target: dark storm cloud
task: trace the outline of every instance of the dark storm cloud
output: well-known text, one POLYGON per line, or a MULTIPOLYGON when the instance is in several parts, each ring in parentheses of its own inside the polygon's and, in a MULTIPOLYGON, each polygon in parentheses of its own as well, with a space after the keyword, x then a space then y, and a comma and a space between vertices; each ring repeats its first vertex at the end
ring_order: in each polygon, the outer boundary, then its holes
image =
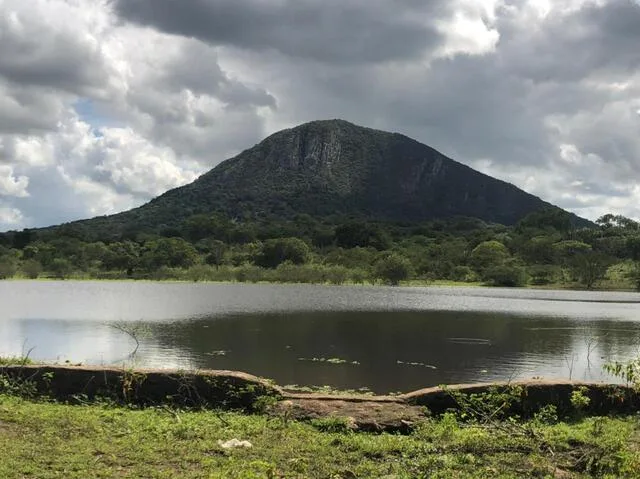
POLYGON ((36 87, 12 85, 2 81, 0 76, 0 134, 21 134, 40 133, 53 130, 56 128, 61 113, 63 109, 63 102, 61 96, 53 95, 48 91, 44 91, 40 88, 36 87))
POLYGON ((377 62, 392 59, 406 59, 418 57, 422 52, 437 45, 440 37, 433 25, 434 17, 442 12, 445 1, 385 0, 276 0, 272 1, 252 0, 115 0, 115 10, 120 17, 131 22, 154 27, 166 32, 200 39, 213 44, 226 44, 258 50, 273 49, 290 56, 309 58, 326 62, 377 62))
POLYGON ((504 17, 497 23, 502 35, 498 53, 502 60, 514 73, 538 82, 575 82, 599 73, 607 75, 628 75, 640 67, 640 6, 629 0, 616 0, 600 5, 593 3, 585 3, 579 10, 566 14, 550 14, 538 27, 530 29, 522 28, 521 22, 511 22, 509 17, 504 17))
POLYGON ((210 47, 199 42, 191 41, 184 44, 179 55, 178 55, 164 67, 164 71, 157 80, 159 90, 164 88, 176 91, 187 89, 198 95, 202 94, 214 96, 222 101, 235 107, 246 106, 259 106, 276 107, 276 99, 263 88, 256 87, 252 88, 237 80, 230 78, 219 65, 216 51, 210 47))
POLYGON ((71 30, 64 31, 47 28, 43 25, 43 19, 24 16, 0 15, 0 76, 17 85, 30 85, 56 89, 74 93, 85 93, 89 89, 102 85, 106 75, 104 62, 98 45, 94 42, 76 35, 71 30))

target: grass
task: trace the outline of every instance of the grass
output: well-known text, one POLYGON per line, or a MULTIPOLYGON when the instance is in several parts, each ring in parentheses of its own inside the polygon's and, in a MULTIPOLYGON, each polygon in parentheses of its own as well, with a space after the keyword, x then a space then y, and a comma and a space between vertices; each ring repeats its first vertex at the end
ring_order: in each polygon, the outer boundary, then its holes
POLYGON ((28 357, 22 356, 0 356, 0 367, 4 366, 23 365, 35 364, 33 363, 35 362, 28 357))
POLYGON ((0 397, 0 477, 7 479, 29 477, 46 478, 264 478, 287 477, 329 478, 422 477, 446 478, 581 477, 636 477, 640 467, 640 422, 638 417, 585 419, 571 424, 527 424, 536 434, 531 436, 512 434, 509 428, 462 424, 452 415, 424 421, 410 436, 350 432, 346 418, 328 418, 309 424, 273 417, 224 412, 220 417, 205 411, 190 412, 161 409, 132 409, 98 404, 75 406, 40 401, 36 402, 5 395, 0 397), (218 442, 235 438, 250 441, 252 448, 223 449, 218 442))

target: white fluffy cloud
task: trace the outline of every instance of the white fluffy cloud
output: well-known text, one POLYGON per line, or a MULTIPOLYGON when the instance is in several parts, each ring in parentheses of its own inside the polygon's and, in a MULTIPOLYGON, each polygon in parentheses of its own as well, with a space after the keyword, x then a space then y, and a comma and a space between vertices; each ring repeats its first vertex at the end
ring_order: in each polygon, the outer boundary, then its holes
POLYGON ((9 165, 0 165, 0 195, 16 197, 24 197, 28 196, 27 190, 28 182, 28 178, 25 176, 15 177, 14 174, 13 167, 9 165))
POLYGON ((640 69, 640 6, 632 0, 441 0, 431 2, 370 0, 195 0, 188 2, 165 0, 0 0, 0 229, 38 226, 120 211, 140 204, 168 189, 190 182, 198 175, 278 129, 315 119, 342 118, 361 124, 405 133, 457 159, 591 219, 610 211, 640 218, 640 69))

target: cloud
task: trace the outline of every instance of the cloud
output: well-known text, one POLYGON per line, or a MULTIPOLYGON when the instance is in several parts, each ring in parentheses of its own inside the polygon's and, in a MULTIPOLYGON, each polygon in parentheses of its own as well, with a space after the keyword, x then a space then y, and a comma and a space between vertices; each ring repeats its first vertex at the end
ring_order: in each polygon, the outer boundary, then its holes
POLYGON ((640 217, 640 135, 640 8, 636 2, 620 0, 397 0, 193 0, 185 3, 174 0, 0 0, 0 228, 44 225, 119 211, 138 205, 169 188, 179 186, 277 130, 315 119, 336 118, 407 134, 460 161, 515 184, 554 203, 591 218, 608 211, 640 217))
POLYGON ((445 1, 419 2, 412 0, 401 0, 391 3, 385 0, 327 0, 322 2, 313 0, 194 0, 187 3, 170 0, 115 0, 115 10, 120 17, 129 21, 157 28, 170 33, 196 38, 214 44, 239 46, 254 50, 273 50, 289 56, 329 62, 350 62, 362 63, 420 57, 425 49, 437 46, 440 36, 430 18, 444 10, 445 1))
POLYGON ((69 91, 73 93, 94 93, 96 88, 101 89, 110 67, 104 55, 98 35, 107 22, 107 17, 98 9, 82 8, 78 2, 51 2, 43 0, 3 0, 0 21, 0 74, 5 80, 20 85, 30 85, 69 91))
POLYGON ((15 134, 50 131, 55 130, 58 119, 64 110, 65 94, 61 93, 58 95, 48 92, 23 86, 9 84, 0 77, 0 134, 15 134))
POLYGON ((490 164, 489 174, 509 181, 550 201, 592 218, 609 208, 623 214, 636 215, 640 139, 638 135, 640 87, 637 60, 640 54, 631 42, 617 37, 639 35, 626 30, 633 23, 623 18, 640 19, 640 7, 620 2, 554 2, 547 5, 514 2, 494 8, 495 18, 486 18, 486 24, 499 31, 499 39, 493 48, 442 56, 437 53, 427 62, 390 62, 372 65, 334 65, 331 69, 314 62, 284 62, 277 57, 234 49, 221 54, 223 64, 250 64, 263 81, 271 80, 271 88, 285 113, 271 123, 274 129, 317 117, 343 117, 358 123, 408 134, 471 166, 490 164), (566 165, 562 155, 562 145, 571 145, 587 158, 599 158, 596 169, 590 161, 566 165), (591 186, 600 182, 602 192, 596 195, 591 186), (574 184, 570 195, 566 195, 568 184, 574 184))
POLYGON ((189 182, 215 164, 263 135, 262 109, 276 109, 276 100, 266 89, 229 74, 219 67, 215 48, 194 40, 180 39, 148 29, 118 25, 107 1, 85 2, 78 0, 37 0, 29 4, 13 0, 3 0, 0 6, 0 166, 0 195, 3 199, 4 225, 36 226, 120 211, 140 204, 169 189, 189 182))
POLYGON ((18 209, 4 206, 0 203, 0 228, 4 229, 8 229, 13 228, 21 224, 24 219, 22 213, 18 209))
MULTIPOLYGON (((18 167, 28 171, 31 178, 21 177, 16 180, 10 176, 6 184, 13 196, 29 197, 20 202, 27 218, 36 218, 43 213, 39 207, 51 196, 56 201, 45 208, 46 215, 57 219, 64 218, 65 213, 73 211, 78 217, 116 212, 158 195, 167 190, 194 180, 197 176, 197 170, 180 165, 173 150, 154 145, 128 128, 108 128, 94 129, 74 116, 70 116, 57 132, 40 137, 29 137, 17 139, 12 146, 18 167), (28 184, 30 194, 25 193, 28 184)), ((3 174, 5 166, 0 165, 0 194, 3 194, 3 174)))
POLYGON ((24 197, 28 196, 27 190, 28 182, 28 178, 24 176, 16 177, 14 175, 13 167, 9 165, 0 165, 0 197, 7 196, 20 197, 24 197))

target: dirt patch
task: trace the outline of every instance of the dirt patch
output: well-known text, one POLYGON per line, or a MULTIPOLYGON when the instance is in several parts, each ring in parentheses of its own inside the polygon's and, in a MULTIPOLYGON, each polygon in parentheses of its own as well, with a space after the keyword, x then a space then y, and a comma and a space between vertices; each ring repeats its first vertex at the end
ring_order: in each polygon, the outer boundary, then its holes
POLYGON ((298 398, 288 399, 279 402, 270 409, 271 414, 292 419, 306 421, 322 418, 333 417, 345 418, 353 425, 353 429, 370 432, 398 432, 407 433, 411 431, 416 423, 425 419, 424 408, 399 402, 359 400, 355 401, 336 399, 330 399, 324 398, 298 398))

